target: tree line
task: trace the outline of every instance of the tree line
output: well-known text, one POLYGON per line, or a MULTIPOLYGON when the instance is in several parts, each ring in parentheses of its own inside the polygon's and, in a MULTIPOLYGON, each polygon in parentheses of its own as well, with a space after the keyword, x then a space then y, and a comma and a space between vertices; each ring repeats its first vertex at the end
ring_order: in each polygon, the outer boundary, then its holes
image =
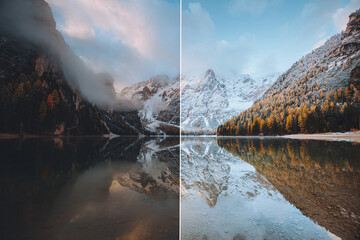
POLYGON ((217 135, 226 135, 230 136, 245 135, 277 135, 303 133, 314 133, 336 131, 347 131, 360 128, 360 95, 358 90, 352 84, 344 89, 340 88, 331 91, 325 94, 325 89, 314 88, 307 94, 302 97, 301 102, 296 98, 290 97, 293 96, 290 89, 266 99, 261 100, 255 103, 252 108, 245 111, 223 124, 217 128, 217 135))

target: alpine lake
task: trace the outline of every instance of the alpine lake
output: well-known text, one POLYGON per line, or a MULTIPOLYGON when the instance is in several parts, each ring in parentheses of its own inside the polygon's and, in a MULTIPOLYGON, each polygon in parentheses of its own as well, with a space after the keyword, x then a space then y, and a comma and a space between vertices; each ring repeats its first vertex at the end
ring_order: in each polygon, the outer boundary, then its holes
POLYGON ((181 139, 181 239, 232 239, 236 240, 249 239, 354 239, 360 238, 360 145, 350 142, 337 142, 313 140, 293 140, 277 137, 244 137, 232 138, 186 137, 181 139))

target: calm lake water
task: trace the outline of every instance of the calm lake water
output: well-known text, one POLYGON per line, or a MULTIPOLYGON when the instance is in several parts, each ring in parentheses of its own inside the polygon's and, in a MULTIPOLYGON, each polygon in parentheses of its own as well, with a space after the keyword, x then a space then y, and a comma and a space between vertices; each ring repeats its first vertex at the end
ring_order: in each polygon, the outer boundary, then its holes
POLYGON ((179 239, 179 138, 144 138, 140 139, 132 138, 80 138, 41 138, 0 140, 1 159, 0 206, 1 214, 0 239, 179 239))
POLYGON ((183 138, 181 142, 182 146, 181 157, 181 239, 304 239, 356 239, 360 237, 360 146, 349 142, 337 142, 298 140, 290 140, 279 138, 183 138))

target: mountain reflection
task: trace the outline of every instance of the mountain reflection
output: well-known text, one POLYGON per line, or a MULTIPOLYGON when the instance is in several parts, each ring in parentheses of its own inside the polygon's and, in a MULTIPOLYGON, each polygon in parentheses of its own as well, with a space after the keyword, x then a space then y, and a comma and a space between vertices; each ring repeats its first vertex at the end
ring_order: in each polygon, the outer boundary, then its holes
POLYGON ((178 239, 179 147, 179 138, 168 138, 164 139, 156 138, 88 138, 80 137, 78 138, 40 138, 0 140, 0 147, 2 156, 0 173, 3 180, 0 184, 1 231, 1 239, 51 239, 55 238, 64 239, 178 239))
POLYGON ((238 160, 231 155, 225 154, 226 152, 216 144, 216 139, 193 139, 187 138, 182 141, 182 192, 183 198, 195 190, 198 195, 202 196, 210 207, 215 207, 220 196, 237 195, 239 195, 250 200, 260 194, 270 195, 275 197, 276 193, 269 182, 259 174, 255 170, 250 164, 238 164, 238 160), (229 180, 232 171, 236 176, 237 180, 229 180))
POLYGON ((353 239, 360 236, 360 164, 359 160, 360 152, 360 146, 347 142, 306 141, 265 138, 264 139, 248 138, 219 138, 217 141, 218 145, 255 167, 257 171, 267 179, 284 197, 288 201, 294 205, 305 215, 311 218, 312 220, 343 239, 353 239))

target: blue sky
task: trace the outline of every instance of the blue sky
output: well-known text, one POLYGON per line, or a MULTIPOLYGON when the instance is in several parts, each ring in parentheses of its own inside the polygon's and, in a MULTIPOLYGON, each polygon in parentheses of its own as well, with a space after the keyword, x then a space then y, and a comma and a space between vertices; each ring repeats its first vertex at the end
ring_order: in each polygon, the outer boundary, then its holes
POLYGON ((211 68, 223 75, 247 73, 254 75, 261 75, 276 72, 283 72, 304 55, 322 44, 328 38, 344 29, 350 13, 360 7, 360 0, 310 0, 306 1, 266 0, 230 0, 226 1, 204 0, 195 1, 183 0, 183 72, 201 72, 211 68))

